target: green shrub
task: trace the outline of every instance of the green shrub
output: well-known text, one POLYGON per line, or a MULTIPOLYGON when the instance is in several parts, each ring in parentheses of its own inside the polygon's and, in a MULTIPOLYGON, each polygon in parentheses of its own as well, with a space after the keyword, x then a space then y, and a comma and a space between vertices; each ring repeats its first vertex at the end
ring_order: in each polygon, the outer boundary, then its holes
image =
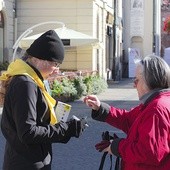
POLYGON ((72 80, 71 80, 67 78, 62 79, 62 81, 61 82, 56 80, 53 83, 51 87, 52 97, 56 98, 56 99, 68 101, 73 101, 76 99, 78 99, 88 94, 98 94, 104 91, 108 86, 106 81, 99 76, 97 75, 91 75, 85 77, 79 76, 72 80), (66 97, 68 100, 65 99, 66 97), (63 98, 64 97, 64 100, 63 98))
POLYGON ((84 83, 86 84, 87 88, 87 94, 99 94, 105 90, 106 90, 108 86, 106 81, 99 76, 97 75, 91 75, 93 76, 88 76, 84 78, 84 83))
POLYGON ((64 78, 62 81, 63 88, 63 92, 62 95, 73 98, 74 100, 76 98, 77 92, 76 88, 74 87, 74 83, 67 78, 64 78))
POLYGON ((77 91, 75 87, 74 86, 73 82, 68 79, 69 78, 64 78, 64 80, 63 78, 61 82, 60 82, 56 80, 53 83, 51 88, 52 96, 52 97, 57 98, 64 97, 70 99, 68 100, 73 100, 75 99, 77 95, 77 91))
POLYGON ((92 85, 93 83, 92 76, 85 76, 83 81, 87 88, 86 92, 86 96, 88 94, 92 94, 93 93, 92 90, 92 85))
POLYGON ((76 87, 77 93, 76 99, 78 99, 85 95, 86 95, 87 91, 87 87, 84 83, 83 81, 83 77, 81 76, 76 77, 73 81, 74 85, 75 89, 76 87))
POLYGON ((57 98, 55 97, 60 97, 61 96, 63 92, 63 88, 62 83, 56 80, 55 80, 52 85, 51 88, 51 93, 52 97, 57 98))
POLYGON ((93 81, 92 86, 92 93, 95 94, 99 94, 105 90, 107 89, 108 85, 106 81, 99 76, 93 76, 92 81, 93 81))
POLYGON ((0 62, 0 71, 5 70, 7 70, 7 68, 9 64, 10 63, 6 61, 4 62, 0 62))

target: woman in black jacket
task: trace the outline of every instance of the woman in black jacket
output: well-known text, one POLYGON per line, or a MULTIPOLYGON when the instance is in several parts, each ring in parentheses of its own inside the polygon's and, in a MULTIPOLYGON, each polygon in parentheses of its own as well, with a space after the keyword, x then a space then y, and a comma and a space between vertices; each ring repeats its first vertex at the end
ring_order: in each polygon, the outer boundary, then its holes
POLYGON ((51 170, 52 152, 52 143, 67 143, 71 137, 79 137, 84 129, 86 122, 84 119, 77 120, 73 119, 67 122, 58 122, 54 112, 54 107, 56 102, 47 92, 43 81, 53 74, 59 72, 59 64, 63 63, 64 55, 64 48, 62 42, 58 36, 52 29, 46 32, 33 42, 31 46, 27 49, 26 54, 22 59, 17 59, 9 65, 8 69, 0 78, 3 81, 7 84, 1 123, 2 132, 6 140, 5 152, 4 157, 3 170, 51 170))

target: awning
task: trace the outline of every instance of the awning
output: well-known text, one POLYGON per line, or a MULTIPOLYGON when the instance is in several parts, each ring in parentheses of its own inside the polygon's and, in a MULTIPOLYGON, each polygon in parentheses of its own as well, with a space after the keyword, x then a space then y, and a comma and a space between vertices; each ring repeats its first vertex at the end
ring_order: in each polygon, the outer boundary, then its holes
MULTIPOLYGON (((99 42, 98 39, 95 38, 86 34, 70 29, 69 29, 65 27, 63 27, 55 29, 56 32, 63 42, 64 46, 76 46, 89 45, 94 44, 94 45, 99 42)), ((44 33, 45 32, 38 34, 26 37, 26 38, 21 39, 20 43, 19 41, 19 46, 20 48, 24 48, 24 49, 29 47, 33 42, 36 39, 44 33)))

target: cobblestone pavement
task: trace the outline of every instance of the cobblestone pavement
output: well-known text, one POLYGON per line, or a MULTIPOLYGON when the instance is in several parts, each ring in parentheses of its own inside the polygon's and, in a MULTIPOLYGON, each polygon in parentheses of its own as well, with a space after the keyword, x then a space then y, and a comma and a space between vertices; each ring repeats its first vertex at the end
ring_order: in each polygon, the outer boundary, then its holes
MULTIPOLYGON (((70 116, 75 115, 78 117, 82 117, 87 116, 89 127, 85 130, 83 134, 79 139, 73 138, 66 144, 53 144, 53 159, 52 170, 98 170, 102 154, 96 151, 94 145, 100 141, 102 132, 107 130, 112 132, 116 132, 120 138, 124 136, 123 132, 110 126, 110 125, 92 120, 90 115, 91 111, 84 103, 83 105, 82 99, 68 103, 72 105, 72 108, 70 116)), ((122 108, 129 110, 132 107, 138 105, 138 98, 137 94, 136 89, 133 88, 133 84, 131 79, 123 79, 118 82, 109 82, 109 86, 107 90, 99 95, 98 96, 100 100, 108 103, 117 107, 122 108)), ((2 169, 3 156, 4 144, 5 141, 3 137, 1 131, 0 133, 0 169, 2 169)), ((110 167, 109 157, 106 161, 104 169, 109 169, 110 167)))

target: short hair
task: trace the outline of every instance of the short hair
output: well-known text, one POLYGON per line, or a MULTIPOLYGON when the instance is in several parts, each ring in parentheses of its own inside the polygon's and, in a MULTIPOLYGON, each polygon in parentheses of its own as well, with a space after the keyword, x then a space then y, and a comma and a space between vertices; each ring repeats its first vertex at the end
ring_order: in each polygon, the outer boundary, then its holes
POLYGON ((158 56, 154 55, 149 55, 145 57, 138 63, 142 65, 142 73, 143 77, 145 80, 146 84, 150 90, 158 88, 164 89, 162 88, 169 88, 170 84, 170 68, 168 64, 167 64, 165 60, 158 56))

